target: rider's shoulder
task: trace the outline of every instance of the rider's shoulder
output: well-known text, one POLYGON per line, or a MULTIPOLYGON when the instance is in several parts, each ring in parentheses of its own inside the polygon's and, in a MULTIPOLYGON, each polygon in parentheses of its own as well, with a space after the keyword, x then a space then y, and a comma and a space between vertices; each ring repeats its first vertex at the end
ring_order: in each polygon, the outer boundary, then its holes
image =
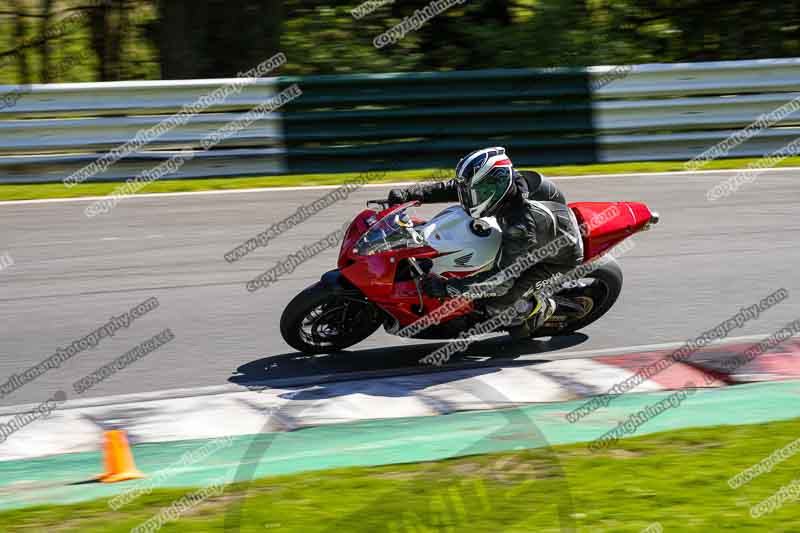
POLYGON ((530 197, 538 190, 544 178, 544 176, 539 172, 535 170, 520 170, 516 172, 519 177, 518 183, 521 180, 530 197))

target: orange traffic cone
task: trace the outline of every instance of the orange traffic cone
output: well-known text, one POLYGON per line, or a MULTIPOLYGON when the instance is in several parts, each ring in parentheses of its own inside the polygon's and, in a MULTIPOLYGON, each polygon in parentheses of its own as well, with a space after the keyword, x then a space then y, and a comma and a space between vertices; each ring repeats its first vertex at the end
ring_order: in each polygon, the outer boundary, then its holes
POLYGON ((103 483, 111 483, 137 479, 145 477, 135 466, 133 456, 127 438, 125 431, 119 430, 113 430, 104 432, 104 458, 105 472, 96 478, 103 483))

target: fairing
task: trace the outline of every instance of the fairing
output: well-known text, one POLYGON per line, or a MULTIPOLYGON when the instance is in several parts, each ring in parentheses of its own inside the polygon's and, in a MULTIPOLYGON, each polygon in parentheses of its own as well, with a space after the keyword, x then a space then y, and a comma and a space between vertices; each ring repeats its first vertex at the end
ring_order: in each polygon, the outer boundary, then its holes
MULTIPOLYGON (((368 209, 359 214, 347 230, 339 256, 339 268, 342 276, 368 298, 394 318, 400 327, 408 325, 443 305, 439 300, 423 295, 423 308, 419 309, 420 297, 414 281, 398 276, 398 268, 409 268, 408 258, 432 261, 432 271, 445 276, 467 276, 492 267, 501 247, 501 230, 493 218, 479 219, 482 231, 474 232, 470 225, 475 222, 459 205, 446 209, 427 222, 408 217, 402 219, 413 221, 415 231, 424 236, 424 243, 415 242, 411 247, 399 247, 365 255, 358 254, 358 243, 366 233, 377 226, 390 231, 405 229, 392 224, 379 226, 386 217, 394 216, 417 204, 412 202, 378 212, 368 209)), ((570 204, 579 224, 585 224, 584 243, 585 261, 604 254, 613 246, 657 220, 645 204, 634 202, 580 202, 570 204)), ((472 304, 467 302, 438 321, 443 323, 457 316, 469 314, 474 310, 472 304)), ((397 241, 386 239, 389 244, 397 241)))
POLYGON ((577 217, 578 224, 585 228, 583 237, 585 261, 599 256, 605 253, 614 246, 635 233, 643 230, 653 219, 653 214, 645 204, 637 202, 577 202, 569 205, 577 217))
POLYGON ((468 275, 489 269, 493 266, 501 246, 501 231, 498 224, 494 218, 473 219, 459 206, 453 206, 441 212, 430 220, 421 230, 427 244, 442 255, 433 260, 433 272, 446 276, 457 276, 468 275), (473 228, 473 224, 480 224, 484 231, 476 233, 473 228))

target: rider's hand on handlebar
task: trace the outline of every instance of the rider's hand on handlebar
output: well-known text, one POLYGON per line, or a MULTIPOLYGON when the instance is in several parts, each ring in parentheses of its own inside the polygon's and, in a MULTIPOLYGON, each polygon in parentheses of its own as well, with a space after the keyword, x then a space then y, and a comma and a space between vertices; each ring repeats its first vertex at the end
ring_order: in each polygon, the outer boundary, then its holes
POLYGON ((431 297, 436 298, 442 301, 450 295, 447 290, 448 286, 448 281, 447 279, 436 274, 430 274, 422 280, 422 289, 424 293, 431 297))
POLYGON ((406 191, 402 189, 391 189, 388 196, 388 200, 387 200, 390 205, 396 205, 404 203, 408 201, 407 198, 406 191))

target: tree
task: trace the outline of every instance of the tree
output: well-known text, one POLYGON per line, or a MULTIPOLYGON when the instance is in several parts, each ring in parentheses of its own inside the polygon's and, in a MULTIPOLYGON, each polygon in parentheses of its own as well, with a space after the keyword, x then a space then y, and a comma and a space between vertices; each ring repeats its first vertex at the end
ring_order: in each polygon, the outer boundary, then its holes
POLYGON ((161 61, 163 79, 232 77, 255 66, 279 51, 282 20, 283 2, 279 0, 240 0, 233 2, 222 0, 159 0, 159 28, 158 45, 161 61))
POLYGON ((106 0, 94 7, 90 8, 89 23, 91 35, 91 46, 98 60, 98 76, 101 81, 114 81, 122 78, 124 69, 124 46, 125 38, 129 29, 129 12, 133 5, 126 0, 106 0))
POLYGON ((21 0, 11 0, 11 4, 15 14, 15 28, 14 35, 19 47, 16 54, 19 75, 21 84, 27 84, 31 83, 31 70, 28 61, 28 50, 26 45, 27 27, 26 18, 27 14, 24 8, 21 0))
POLYGON ((42 16, 40 27, 40 44, 39 46, 41 59, 40 66, 40 78, 42 83, 49 83, 51 80, 51 43, 47 36, 52 22, 54 0, 42 0, 41 6, 42 16))

